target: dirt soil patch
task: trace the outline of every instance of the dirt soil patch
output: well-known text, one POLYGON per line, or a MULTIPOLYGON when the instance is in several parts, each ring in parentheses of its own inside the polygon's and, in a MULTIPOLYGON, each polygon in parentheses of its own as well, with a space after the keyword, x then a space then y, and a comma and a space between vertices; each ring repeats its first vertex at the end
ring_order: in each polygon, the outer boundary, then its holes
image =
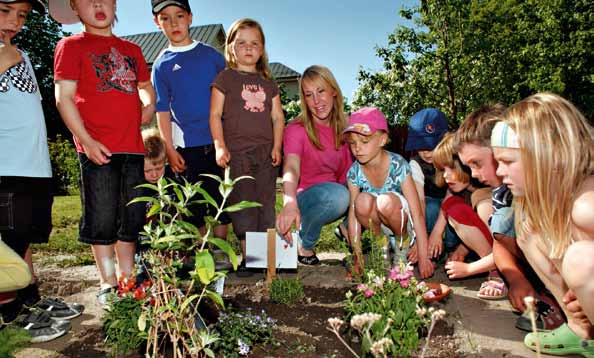
MULTIPOLYGON (((344 295, 354 284, 345 278, 346 271, 341 263, 341 256, 336 254, 320 254, 322 265, 311 267, 300 266, 298 272, 280 274, 286 277, 299 277, 305 286, 305 297, 302 302, 290 306, 277 304, 269 300, 263 292, 264 274, 259 274, 246 278, 239 278, 232 274, 227 277, 223 296, 227 304, 239 309, 258 313, 263 310, 278 323, 275 336, 280 345, 257 347, 248 356, 256 358, 293 357, 315 358, 348 357, 352 356, 327 327, 327 318, 344 316, 344 295)), ((442 270, 438 270, 432 280, 446 283, 453 288, 452 294, 442 303, 435 303, 436 308, 444 308, 448 313, 446 320, 437 323, 424 357, 444 358, 452 357, 533 357, 534 353, 523 346, 522 341, 524 334, 513 327, 516 317, 511 311, 507 300, 495 301, 483 301, 475 297, 483 278, 478 278, 449 282, 442 270)), ((62 297, 67 301, 83 303, 86 308, 84 314, 72 321, 72 329, 68 334, 51 342, 36 344, 19 352, 16 356, 21 358, 42 357, 80 357, 91 358, 108 356, 109 352, 103 343, 105 338, 101 326, 102 309, 97 304, 95 295, 98 289, 98 277, 94 266, 63 268, 47 266, 37 269, 43 294, 62 297)), ((357 352, 359 345, 358 341, 348 341, 357 352)), ((426 340, 421 339, 420 350, 414 356, 419 357, 426 340)))

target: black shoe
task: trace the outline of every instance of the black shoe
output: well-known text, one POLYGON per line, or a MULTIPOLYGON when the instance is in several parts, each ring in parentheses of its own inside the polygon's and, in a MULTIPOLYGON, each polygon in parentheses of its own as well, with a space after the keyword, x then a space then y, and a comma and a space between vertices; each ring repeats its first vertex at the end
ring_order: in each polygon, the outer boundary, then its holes
POLYGON ((251 270, 246 267, 245 259, 243 259, 240 264, 241 265, 238 265, 236 272, 235 271, 237 277, 249 277, 254 275, 254 272, 250 271, 251 270))
POLYGON ((74 318, 82 314, 84 310, 85 306, 77 303, 66 303, 60 299, 49 297, 45 297, 36 304, 35 304, 34 308, 38 308, 45 311, 49 314, 51 318, 61 320, 66 320, 74 318))
POLYGON ((320 263, 320 261, 316 255, 315 252, 313 255, 309 256, 304 256, 298 255, 298 257, 297 257, 299 262, 304 265, 316 265, 320 263))
POLYGON ((13 325, 18 326, 26 330, 31 337, 31 343, 47 342, 63 335, 69 331, 71 325, 69 321, 65 320, 61 320, 57 321, 51 318, 47 312, 39 310, 38 311, 34 311, 26 315, 19 316, 13 323, 13 325))

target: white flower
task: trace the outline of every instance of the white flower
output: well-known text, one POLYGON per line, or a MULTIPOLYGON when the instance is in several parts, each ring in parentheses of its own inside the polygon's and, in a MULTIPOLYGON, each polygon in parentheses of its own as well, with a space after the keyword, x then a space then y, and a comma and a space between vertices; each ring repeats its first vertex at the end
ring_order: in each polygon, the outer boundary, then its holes
POLYGON ((350 323, 351 327, 355 329, 356 330, 361 331, 365 326, 369 325, 369 326, 373 325, 376 321, 380 320, 382 316, 380 314, 370 313, 366 313, 362 314, 353 316, 350 323))
POLYGON ((333 330, 338 331, 340 328, 344 323, 344 321, 336 317, 334 317, 328 319, 328 323, 333 330))
POLYGON ((391 340, 387 338, 383 338, 378 341, 373 343, 370 350, 371 352, 374 357, 385 357, 385 352, 384 348, 393 344, 391 340))
POLYGON ((443 319, 446 314, 445 310, 441 309, 440 309, 433 312, 432 312, 431 316, 433 320, 439 320, 443 319))
POLYGON ((243 355, 243 356, 247 355, 250 351, 250 346, 245 343, 239 339, 238 338, 239 355, 243 355))

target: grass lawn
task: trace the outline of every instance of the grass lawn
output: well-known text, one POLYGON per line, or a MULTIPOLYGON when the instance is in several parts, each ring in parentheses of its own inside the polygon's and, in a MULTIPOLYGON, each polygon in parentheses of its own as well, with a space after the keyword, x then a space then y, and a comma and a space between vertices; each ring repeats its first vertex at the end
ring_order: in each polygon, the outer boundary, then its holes
MULTIPOLYGON (((54 198, 52 214, 53 222, 53 228, 48 244, 43 244, 33 245, 34 252, 38 253, 42 252, 46 253, 75 255, 79 258, 66 260, 62 265, 73 265, 93 262, 90 252, 90 246, 79 242, 78 239, 78 228, 81 212, 81 204, 79 196, 58 196, 54 198)), ((346 249, 340 245, 333 232, 339 221, 328 225, 323 228, 320 239, 316 247, 317 251, 341 251, 346 252, 346 249)), ((277 196, 276 211, 279 212, 282 206, 282 194, 278 193, 277 196)), ((238 251, 239 245, 235 236, 231 233, 229 240, 238 251)))

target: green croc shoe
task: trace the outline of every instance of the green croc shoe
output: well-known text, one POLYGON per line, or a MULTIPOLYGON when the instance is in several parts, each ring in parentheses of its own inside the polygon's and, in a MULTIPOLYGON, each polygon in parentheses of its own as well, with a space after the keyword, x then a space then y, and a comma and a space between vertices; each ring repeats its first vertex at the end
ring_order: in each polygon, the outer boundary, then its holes
MULTIPOLYGON (((594 358, 594 340, 584 340, 577 336, 565 323, 554 330, 546 332, 539 332, 537 333, 540 345, 540 352, 553 355, 560 355, 577 354, 587 358, 594 358)), ((530 333, 525 336, 524 343, 529 349, 536 351, 536 337, 534 333, 530 333)))

